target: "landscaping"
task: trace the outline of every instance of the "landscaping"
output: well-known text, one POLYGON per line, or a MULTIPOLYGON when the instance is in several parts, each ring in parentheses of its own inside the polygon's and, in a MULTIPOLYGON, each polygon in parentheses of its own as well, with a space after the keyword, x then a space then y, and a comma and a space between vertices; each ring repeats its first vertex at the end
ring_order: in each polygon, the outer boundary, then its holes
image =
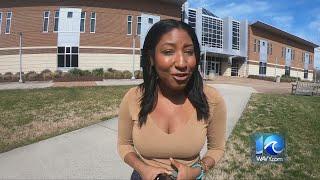
MULTIPOLYGON (((307 80, 301 80, 301 78, 300 77, 296 78, 298 77, 293 77, 285 75, 282 75, 280 78, 280 82, 292 82, 301 81, 305 81, 310 82, 307 80)), ((270 76, 265 76, 253 75, 249 75, 248 78, 255 79, 270 81, 274 82, 276 81, 276 77, 270 76)))
POLYGON ((227 142, 224 156, 218 165, 208 173, 207 179, 320 179, 320 144, 319 140, 320 134, 320 124, 319 120, 320 114, 320 97, 299 96, 272 94, 254 94, 251 98, 247 107, 243 115, 240 119, 227 142), (272 133, 279 133, 284 136, 286 143, 286 147, 287 161, 283 163, 254 164, 251 159, 251 141, 250 136, 255 132, 272 133))
MULTIPOLYGON (((22 80, 25 81, 50 81, 58 82, 81 81, 101 81, 104 79, 131 79, 132 75, 132 72, 128 71, 129 70, 121 71, 110 68, 105 71, 103 68, 93 69, 92 71, 86 70, 82 70, 77 68, 73 68, 68 71, 69 72, 64 72, 60 70, 57 70, 53 72, 51 70, 47 69, 43 70, 42 72, 38 73, 34 71, 31 71, 27 73, 26 74, 22 72, 22 80)), ((3 74, 0 73, 0 82, 15 82, 19 81, 20 77, 20 73, 19 72, 14 74, 10 72, 7 72, 3 74)), ((141 79, 142 77, 142 71, 138 70, 137 69, 134 73, 135 78, 137 79, 141 79)))
POLYGON ((80 128, 85 127, 98 122, 103 121, 116 116, 118 112, 118 107, 125 93, 131 86, 110 86, 106 87, 86 87, 64 88, 55 88, 24 90, 4 90, 0 91, 0 152, 8 151, 17 147, 29 144, 80 128))

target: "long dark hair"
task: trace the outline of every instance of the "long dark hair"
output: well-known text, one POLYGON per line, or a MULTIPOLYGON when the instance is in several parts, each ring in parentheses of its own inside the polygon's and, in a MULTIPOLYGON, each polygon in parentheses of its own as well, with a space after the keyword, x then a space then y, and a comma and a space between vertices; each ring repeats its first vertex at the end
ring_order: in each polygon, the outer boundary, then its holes
POLYGON ((197 119, 199 120, 203 119, 207 120, 209 112, 209 107, 206 96, 203 91, 203 83, 202 78, 198 69, 198 66, 200 62, 200 48, 197 37, 194 30, 187 24, 183 22, 171 19, 162 20, 154 24, 148 32, 144 42, 143 48, 141 51, 141 64, 143 71, 143 78, 144 82, 138 86, 142 92, 142 95, 140 101, 139 124, 140 128, 144 123, 145 125, 147 119, 147 115, 152 111, 156 104, 157 100, 157 95, 158 75, 154 67, 151 63, 151 56, 154 60, 155 54, 155 49, 161 38, 165 34, 175 29, 181 29, 186 31, 191 38, 193 43, 196 60, 196 67, 193 72, 191 77, 186 85, 185 92, 189 100, 196 109, 197 113, 197 119))

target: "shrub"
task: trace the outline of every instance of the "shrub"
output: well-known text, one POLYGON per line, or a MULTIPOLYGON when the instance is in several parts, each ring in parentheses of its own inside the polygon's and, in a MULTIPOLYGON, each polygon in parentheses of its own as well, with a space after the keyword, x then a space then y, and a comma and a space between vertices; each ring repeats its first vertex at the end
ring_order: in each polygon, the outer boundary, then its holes
POLYGON ((299 81, 301 81, 300 77, 293 77, 285 75, 282 75, 280 81, 283 82, 294 82, 298 80, 299 81))
POLYGON ((141 70, 136 70, 134 73, 136 79, 142 79, 143 78, 143 74, 141 70))
POLYGON ((72 76, 77 76, 78 77, 83 75, 83 71, 77 68, 73 68, 69 70, 68 73, 72 76))
POLYGON ((104 73, 104 78, 107 79, 113 79, 114 78, 114 74, 115 73, 108 71, 104 73))
POLYGON ((113 73, 114 79, 122 79, 123 77, 123 75, 121 71, 115 70, 113 73))
POLYGON ((47 69, 43 70, 40 74, 40 75, 43 79, 44 80, 49 80, 53 79, 53 73, 50 71, 52 70, 47 69))
POLYGON ((92 76, 92 73, 88 70, 83 70, 82 73, 83 71, 83 76, 92 76))
POLYGON ((122 72, 122 77, 125 79, 131 79, 132 77, 132 73, 130 71, 126 70, 122 72))
POLYGON ((14 75, 10 72, 6 72, 3 76, 3 80, 7 81, 11 81, 13 76, 14 75))
POLYGON ((108 67, 107 72, 113 72, 117 70, 110 68, 109 68, 108 67))
POLYGON ((54 78, 58 78, 62 77, 63 72, 61 70, 56 70, 53 74, 53 78, 56 79, 54 78))
POLYGON ((255 79, 257 79, 269 81, 275 81, 275 77, 269 76, 265 76, 253 75, 249 75, 248 78, 255 79))
POLYGON ((34 71, 29 71, 26 75, 26 80, 31 81, 39 80, 38 79, 39 75, 34 71))
POLYGON ((104 76, 104 73, 103 68, 99 68, 92 70, 92 74, 93 76, 102 77, 104 76))

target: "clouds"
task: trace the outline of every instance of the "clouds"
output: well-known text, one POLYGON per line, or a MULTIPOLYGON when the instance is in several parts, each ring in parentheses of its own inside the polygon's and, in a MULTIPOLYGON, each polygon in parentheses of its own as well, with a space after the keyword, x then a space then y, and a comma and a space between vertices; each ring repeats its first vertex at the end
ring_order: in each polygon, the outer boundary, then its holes
MULTIPOLYGON (((195 8, 202 7, 206 8, 218 16, 222 18, 228 16, 238 20, 247 19, 250 24, 258 20, 266 23, 290 33, 314 42, 320 44, 320 7, 312 3, 304 1, 296 1, 284 0, 280 1, 274 0, 234 0, 230 1, 214 0, 188 0, 190 6, 195 8)), ((320 0, 316 0, 320 2, 320 0)))

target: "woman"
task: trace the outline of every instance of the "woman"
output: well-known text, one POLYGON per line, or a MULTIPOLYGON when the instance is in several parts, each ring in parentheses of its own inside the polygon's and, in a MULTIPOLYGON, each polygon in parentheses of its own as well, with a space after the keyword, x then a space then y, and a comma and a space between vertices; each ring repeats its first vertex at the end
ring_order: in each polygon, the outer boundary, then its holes
POLYGON ((118 128, 118 151, 122 159, 134 169, 131 179, 154 179, 160 175, 166 175, 180 179, 201 179, 207 171, 215 165, 224 153, 226 121, 226 109, 224 101, 220 94, 213 88, 203 85, 202 79, 197 67, 200 62, 200 47, 194 30, 188 25, 182 22, 174 20, 163 20, 153 25, 145 39, 141 57, 144 82, 138 87, 131 88, 124 97, 120 105, 118 128), (199 154, 205 143, 206 137, 208 141, 208 150, 201 160, 199 154))

